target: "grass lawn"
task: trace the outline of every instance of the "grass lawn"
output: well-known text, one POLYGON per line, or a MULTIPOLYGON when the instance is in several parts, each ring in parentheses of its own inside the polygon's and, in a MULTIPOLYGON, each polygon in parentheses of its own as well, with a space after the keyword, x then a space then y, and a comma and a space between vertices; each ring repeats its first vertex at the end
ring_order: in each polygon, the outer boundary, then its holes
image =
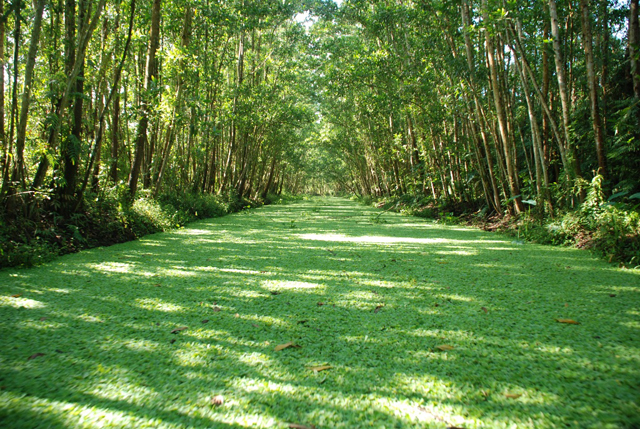
POLYGON ((387 212, 375 223, 377 211, 346 200, 319 198, 285 206, 271 206, 194 224, 186 228, 132 242, 70 255, 38 268, 0 271, 0 428, 105 428, 291 428, 449 428, 640 428, 640 270, 619 270, 581 250, 517 243, 513 239, 468 228, 447 226, 387 212))

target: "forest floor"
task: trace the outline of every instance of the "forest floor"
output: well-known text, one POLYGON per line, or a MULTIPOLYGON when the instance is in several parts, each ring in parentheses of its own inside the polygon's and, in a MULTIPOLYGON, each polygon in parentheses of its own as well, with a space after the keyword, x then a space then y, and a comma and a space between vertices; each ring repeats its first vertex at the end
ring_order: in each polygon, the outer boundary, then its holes
POLYGON ((71 427, 236 428, 253 427, 308 428, 446 428, 558 428, 637 428, 640 424, 640 271, 616 269, 583 250, 527 244, 503 236, 461 226, 448 226, 362 206, 344 199, 317 198, 285 206, 270 206, 191 224, 183 229, 147 236, 141 240, 67 255, 37 268, 0 270, 0 426, 4 428, 71 427))

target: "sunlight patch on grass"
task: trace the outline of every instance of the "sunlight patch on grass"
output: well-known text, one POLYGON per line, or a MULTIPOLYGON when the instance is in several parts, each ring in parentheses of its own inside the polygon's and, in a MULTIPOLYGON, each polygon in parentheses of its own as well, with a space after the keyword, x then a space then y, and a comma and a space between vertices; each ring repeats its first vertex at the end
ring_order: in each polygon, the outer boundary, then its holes
POLYGON ((281 289, 288 290, 306 290, 313 289, 324 290, 326 286, 319 284, 300 281, 276 280, 267 280, 262 282, 262 287, 267 288, 265 289, 276 291, 281 289))
POLYGON ((170 302, 166 302, 159 298, 139 298, 135 300, 136 306, 142 309, 149 310, 167 312, 176 312, 183 311, 186 309, 184 307, 170 302))
POLYGON ((21 427, 41 427, 48 423, 52 427, 62 427, 69 428, 74 427, 85 428, 104 427, 123 428, 127 427, 148 428, 176 429, 182 426, 169 424, 160 419, 147 416, 141 419, 129 411, 119 411, 106 407, 100 407, 92 404, 82 405, 75 402, 54 400, 35 396, 29 397, 19 394, 1 392, 0 397, 0 410, 17 412, 24 416, 21 422, 21 427))
MULTIPOLYGON (((138 339, 132 338, 121 342, 122 346, 134 351, 144 352, 148 352, 152 353, 158 351, 160 345, 156 341, 152 341, 143 339, 138 339)), ((110 340, 115 341, 116 340, 110 340)))
POLYGON ((182 268, 184 269, 176 268, 169 268, 165 269, 160 269, 155 275, 161 275, 175 277, 195 277, 199 274, 191 268, 182 268))
POLYGON ((132 272, 133 268, 132 264, 115 262, 104 262, 97 264, 89 264, 89 267, 92 269, 104 272, 117 273, 128 273, 132 272))
POLYGON ((27 298, 19 297, 4 296, 0 296, 0 306, 3 307, 24 308, 31 309, 43 308, 47 305, 39 301, 27 298))
POLYGON ((123 401, 131 404, 140 405, 144 405, 153 399, 158 398, 158 393, 146 386, 142 386, 134 381, 130 381, 126 375, 115 371, 115 367, 108 370, 116 372, 107 378, 93 384, 87 393, 96 397, 110 400, 111 401, 123 401))
POLYGON ((365 243, 366 244, 393 244, 404 243, 427 244, 446 243, 451 242, 451 240, 439 238, 423 238, 401 237, 377 236, 362 236, 354 237, 341 234, 301 234, 296 237, 307 240, 337 242, 365 243))
POLYGON ((174 235, 200 236, 205 235, 214 235, 215 233, 214 231, 194 228, 183 228, 185 229, 181 229, 174 231, 174 235))
POLYGON ((208 266, 202 266, 200 267, 193 267, 192 269, 193 271, 212 272, 236 273, 241 274, 252 274, 250 275, 266 274, 255 270, 240 269, 234 268, 221 268, 212 266, 206 267, 208 266))

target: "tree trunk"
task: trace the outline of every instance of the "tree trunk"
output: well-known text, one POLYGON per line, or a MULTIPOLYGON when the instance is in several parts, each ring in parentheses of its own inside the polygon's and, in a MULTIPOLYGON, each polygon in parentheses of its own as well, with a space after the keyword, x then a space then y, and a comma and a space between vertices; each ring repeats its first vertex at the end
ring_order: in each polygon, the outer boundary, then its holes
MULTIPOLYGON (((486 38, 487 56, 490 72, 490 78, 500 135, 502 141, 507 172, 507 177, 510 193, 513 200, 516 213, 522 212, 524 208, 520 194, 518 175, 516 169, 514 144, 508 130, 507 120, 504 108, 504 102, 501 95, 500 86, 498 80, 498 73, 494 57, 494 47, 492 38, 487 28, 485 31, 486 38)), ((486 24, 489 25, 489 15, 487 7, 486 0, 483 0, 483 18, 486 24)))
POLYGON ((160 21, 160 12, 161 0, 153 0, 151 17, 152 15, 150 34, 150 39, 147 54, 144 87, 142 91, 141 102, 139 110, 139 121, 135 141, 135 153, 128 181, 129 195, 132 200, 135 197, 142 163, 144 156, 144 151, 147 140, 147 131, 151 109, 152 96, 151 92, 155 91, 155 85, 154 81, 157 74, 156 53, 159 45, 160 21))
MULTIPOLYGON (((628 42, 629 56, 630 60, 634 94, 637 99, 640 99, 640 60, 638 51, 640 48, 640 39, 639 10, 639 0, 631 0, 630 3, 629 19, 628 42)), ((638 116, 640 120, 640 109, 638 116)))
MULTIPOLYGON (((98 119, 99 127, 93 148, 91 152, 90 159, 79 195, 78 205, 76 211, 81 201, 82 197, 87 186, 90 173, 93 165, 99 157, 101 144, 104 134, 104 129, 105 117, 109 105, 112 99, 114 99, 119 90, 121 74, 129 49, 132 36, 135 12, 135 0, 131 0, 129 24, 127 39, 124 48, 120 62, 114 71, 113 84, 98 119)), ((115 167, 115 174, 117 180, 117 145, 116 148, 116 157, 114 161, 115 167)), ((113 132, 117 134, 118 130, 117 125, 113 132)), ((114 111, 116 106, 119 108, 119 103, 114 106, 114 111)))
MULTIPOLYGON (((8 143, 6 138, 5 129, 5 80, 3 77, 0 81, 0 144, 2 148, 2 157, 0 160, 0 180, 2 183, 0 186, 0 200, 4 197, 5 178, 5 171, 7 167, 9 151, 8 143)), ((0 18, 0 76, 5 76, 5 21, 0 18)), ((4 16, 4 1, 0 1, 0 16, 4 16)))
POLYGON ((596 151, 599 169, 599 173, 603 176, 605 180, 608 179, 608 173, 604 143, 604 136, 603 132, 599 106, 599 99, 597 91, 597 84, 595 72, 591 24, 591 17, 589 0, 580 0, 580 4, 582 20, 583 46, 585 54, 590 101, 591 114, 595 140, 596 151))
MULTIPOLYGON (((64 122, 69 104, 72 91, 75 87, 76 80, 80 72, 92 34, 96 27, 105 4, 106 0, 100 0, 93 16, 88 24, 83 26, 83 30, 79 36, 77 45, 75 66, 67 78, 64 92, 58 104, 55 114, 57 118, 57 125, 51 127, 46 149, 50 151, 54 149, 60 128, 60 124, 64 122)), ((32 185, 33 189, 41 187, 44 182, 49 166, 49 157, 45 154, 41 159, 35 176, 32 185)))
POLYGON ((24 188, 25 183, 24 170, 24 149, 26 138, 26 130, 33 80, 33 76, 41 28, 45 0, 38 0, 35 6, 35 15, 30 38, 30 44, 25 68, 24 87, 22 98, 16 142, 16 160, 12 177, 13 182, 20 182, 24 188))
POLYGON ((551 29, 553 40, 554 56, 561 103, 563 123, 564 143, 560 145, 560 152, 562 163, 569 180, 571 176, 577 177, 581 176, 578 164, 574 154, 569 131, 570 127, 570 112, 569 95, 567 87, 565 70, 559 31, 559 22, 556 4, 555 0, 548 0, 551 22, 551 29))
MULTIPOLYGON (((84 58, 78 62, 79 72, 74 87, 74 101, 69 110, 71 118, 71 133, 63 138, 61 142, 61 152, 63 175, 64 180, 57 192, 61 201, 62 211, 68 215, 71 211, 71 205, 75 191, 81 142, 83 107, 83 99, 82 95, 84 88, 83 82, 84 68, 84 58)), ((76 0, 65 0, 65 73, 70 75, 76 66, 76 0)), ((81 0, 79 7, 79 22, 82 27, 85 15, 85 2, 81 0)))
MULTIPOLYGON (((182 95, 184 83, 184 79, 180 74, 178 78, 175 102, 172 117, 172 124, 171 131, 168 137, 167 146, 164 151, 163 156, 160 162, 160 167, 153 196, 157 196, 161 188, 162 181, 168 158, 169 159, 172 146, 175 139, 175 124, 177 120, 177 112, 182 110, 182 95)), ((182 38, 181 42, 183 50, 187 50, 190 42, 191 36, 192 9, 187 6, 183 27, 182 38)), ((185 73, 185 67, 184 60, 179 60, 179 73, 185 73)))
POLYGON ((494 163, 487 136, 480 113, 482 108, 475 88, 475 69, 473 53, 473 49, 468 29, 470 28, 470 18, 469 1, 463 2, 461 10, 464 29, 465 47, 466 57, 470 75, 470 81, 472 89, 475 109, 473 111, 476 121, 479 126, 484 149, 491 187, 491 192, 489 198, 496 213, 502 216, 502 211, 500 199, 500 194, 494 172, 494 163))

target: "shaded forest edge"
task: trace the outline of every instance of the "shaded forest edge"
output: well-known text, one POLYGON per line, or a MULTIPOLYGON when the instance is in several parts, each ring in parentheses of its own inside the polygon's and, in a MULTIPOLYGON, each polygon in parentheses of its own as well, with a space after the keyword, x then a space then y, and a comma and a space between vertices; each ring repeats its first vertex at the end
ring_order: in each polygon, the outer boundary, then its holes
MULTIPOLYGON (((428 219, 444 224, 462 224, 493 232, 499 232, 513 237, 520 243, 529 242, 548 245, 570 246, 591 251, 611 263, 615 263, 621 268, 640 268, 640 215, 638 211, 640 204, 639 198, 630 198, 622 195, 606 198, 601 186, 601 177, 597 175, 589 186, 586 201, 575 210, 559 213, 554 217, 544 216, 541 211, 534 206, 526 212, 519 215, 499 216, 487 213, 487 208, 479 201, 475 203, 464 203, 453 201, 436 201, 429 197, 411 195, 407 194, 400 197, 373 198, 368 196, 358 198, 361 203, 375 206, 385 211, 393 211, 428 219)), ((382 213, 372 218, 372 222, 385 222, 382 213)))
POLYGON ((77 212, 68 217, 61 216, 57 211, 55 201, 43 196, 38 200, 39 204, 31 206, 30 212, 7 221, 5 214, 0 214, 0 268, 17 266, 28 267, 52 260, 58 256, 86 249, 134 240, 146 235, 182 227, 188 223, 200 219, 219 217, 246 209, 258 207, 267 204, 278 204, 294 198, 270 194, 263 199, 250 200, 231 193, 226 195, 166 193, 155 199, 144 193, 132 203, 127 202, 126 188, 112 188, 107 192, 95 196, 91 204, 86 204, 83 210, 77 212))

